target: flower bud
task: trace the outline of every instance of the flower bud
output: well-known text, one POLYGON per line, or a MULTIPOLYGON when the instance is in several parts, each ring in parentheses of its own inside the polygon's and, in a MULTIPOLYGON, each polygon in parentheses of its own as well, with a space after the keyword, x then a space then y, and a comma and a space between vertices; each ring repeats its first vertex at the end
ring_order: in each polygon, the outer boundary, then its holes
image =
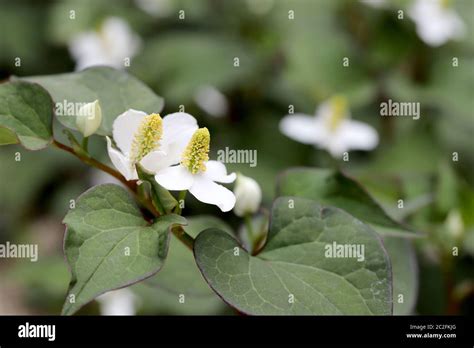
POLYGON ((93 101, 95 102, 88 103, 84 105, 79 109, 79 113, 76 118, 76 125, 78 129, 84 136, 84 137, 88 137, 96 132, 99 127, 100 127, 102 119, 102 114, 100 105, 98 100, 93 101))
POLYGON ((464 225, 462 217, 459 211, 457 210, 451 210, 448 215, 446 219, 445 224, 447 231, 451 237, 455 239, 459 239, 463 234, 464 229, 464 225))
POLYGON ((239 173, 237 179, 234 192, 236 199, 236 203, 234 209, 234 213, 239 216, 243 216, 250 213, 251 214, 255 213, 259 208, 261 203, 262 195, 261 189, 258 183, 254 179, 245 176, 239 173))

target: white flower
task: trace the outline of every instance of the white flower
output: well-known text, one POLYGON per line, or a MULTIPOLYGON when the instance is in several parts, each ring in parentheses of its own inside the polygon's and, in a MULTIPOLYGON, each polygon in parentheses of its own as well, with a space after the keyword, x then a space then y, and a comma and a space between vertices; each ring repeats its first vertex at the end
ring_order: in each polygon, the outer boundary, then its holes
POLYGON ((72 39, 69 45, 70 52, 76 62, 76 70, 81 70, 87 67, 98 65, 106 65, 118 68, 124 68, 124 60, 127 58, 131 59, 137 53, 141 43, 140 39, 130 28, 127 22, 120 18, 116 17, 109 17, 103 23, 99 31, 92 31, 81 33, 72 39))
POLYGON ((362 3, 373 8, 379 9, 383 8, 387 8, 389 4, 388 4, 387 0, 358 0, 362 3))
POLYGON ((228 103, 226 98, 224 94, 214 87, 207 85, 199 87, 197 91, 194 96, 194 100, 198 106, 210 115, 217 118, 224 116, 227 112, 228 108, 228 103))
POLYGON ((250 12, 257 15, 262 15, 262 16, 268 13, 273 8, 275 4, 275 0, 257 0, 259 1, 251 0, 246 0, 246 3, 250 12))
POLYGON ((456 239, 460 238, 463 234, 464 229, 464 225, 461 213, 457 210, 453 209, 449 213, 445 221, 445 223, 446 229, 449 234, 456 239))
POLYGON ((198 128, 196 119, 188 114, 179 112, 168 115, 162 119, 159 114, 147 114, 141 111, 131 109, 116 117, 113 126, 113 138, 119 150, 113 148, 111 139, 107 136, 108 153, 112 162, 119 172, 128 180, 138 179, 135 164, 140 163, 146 171, 154 173, 161 169, 180 162, 182 153, 185 149, 194 132, 198 128))
POLYGON ((76 125, 79 130, 85 137, 89 137, 91 135, 95 133, 100 126, 102 121, 102 114, 100 105, 97 99, 94 102, 88 103, 82 106, 79 110, 79 114, 76 119, 76 125))
POLYGON ((172 0, 135 0, 136 5, 142 10, 148 14, 154 17, 164 17, 168 16, 173 12, 174 8, 174 4, 172 0))
POLYGON ((351 149, 364 150, 370 150, 376 147, 378 143, 378 135, 375 129, 369 125, 359 121, 350 120, 350 113, 347 107, 347 102, 343 96, 334 96, 328 101, 322 104, 316 111, 316 115, 312 116, 303 114, 293 114, 285 116, 280 123, 280 129, 283 134, 297 141, 307 144, 311 144, 321 148, 327 149, 332 156, 336 158, 340 157, 343 153, 351 149))
POLYGON ((243 215, 256 213, 260 206, 262 198, 262 192, 260 187, 258 183, 252 178, 245 176, 241 174, 238 174, 236 184, 234 189, 234 193, 236 198, 236 203, 234 209, 235 214, 242 217, 243 215))
POLYGON ((225 165, 217 161, 209 161, 208 155, 210 142, 210 135, 207 128, 200 128, 194 133, 185 150, 182 154, 181 161, 179 165, 166 168, 157 172, 155 176, 155 181, 167 190, 176 191, 190 190, 188 191, 200 201, 209 204, 217 205, 224 212, 230 211, 235 206, 235 197, 232 192, 223 186, 216 183, 230 183, 234 181, 236 177, 235 172, 228 175, 225 165))
POLYGON ((416 0, 409 10, 409 15, 415 23, 418 35, 426 44, 433 46, 439 46, 445 43, 451 39, 459 39, 464 35, 465 29, 464 24, 458 14, 453 9, 448 6, 448 0, 416 0))
POLYGON ((121 289, 108 292, 98 297, 97 300, 100 305, 100 311, 102 315, 136 315, 136 307, 138 300, 132 291, 126 288, 121 289))

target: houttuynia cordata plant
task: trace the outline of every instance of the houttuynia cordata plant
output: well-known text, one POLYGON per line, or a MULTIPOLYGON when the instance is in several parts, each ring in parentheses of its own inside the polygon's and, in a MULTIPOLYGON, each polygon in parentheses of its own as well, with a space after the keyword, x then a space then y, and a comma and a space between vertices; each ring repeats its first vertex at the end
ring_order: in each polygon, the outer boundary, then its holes
MULTIPOLYGON (((260 185, 254 179, 239 173, 228 173, 225 163, 211 158, 213 133, 188 113, 179 111, 161 116, 164 101, 144 84, 127 73, 108 67, 92 67, 76 73, 18 78, 0 85, 0 120, 2 144, 19 143, 30 151, 52 146, 117 179, 117 184, 105 184, 92 187, 77 198, 63 221, 65 225, 64 252, 70 270, 71 278, 63 309, 63 315, 72 315, 85 305, 105 293, 140 282, 160 282, 160 273, 173 249, 186 247, 208 287, 238 312, 253 315, 333 315, 338 314, 385 315, 410 312, 416 291, 409 275, 414 265, 409 240, 419 234, 389 217, 359 183, 334 168, 289 168, 278 177, 274 202, 267 210, 261 206, 262 196, 260 185), (187 215, 186 202, 189 198, 212 206, 213 211, 234 212, 242 221, 241 231, 232 231, 216 218, 187 215), (89 152, 89 137, 100 137, 109 160, 99 161, 89 152), (63 137, 68 143, 61 142, 53 130, 54 119, 58 120, 63 129, 63 137)), ((324 148, 335 158, 352 149, 370 150, 378 144, 378 133, 365 123, 351 120, 346 98, 335 96, 319 107, 316 117, 292 113, 281 120, 280 130, 290 138, 324 148)), ((189 272, 189 269, 177 269, 173 272, 189 272)))

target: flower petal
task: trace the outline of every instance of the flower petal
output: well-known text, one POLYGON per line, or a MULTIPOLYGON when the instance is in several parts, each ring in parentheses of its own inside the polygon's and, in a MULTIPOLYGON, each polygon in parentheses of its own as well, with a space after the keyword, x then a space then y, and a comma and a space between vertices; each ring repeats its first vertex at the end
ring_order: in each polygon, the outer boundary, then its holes
POLYGON ((155 173, 174 164, 169 162, 169 158, 166 152, 158 150, 159 151, 153 151, 149 153, 141 159, 140 163, 146 171, 151 173, 155 173))
POLYGON ((280 131, 287 136, 295 140, 305 144, 313 144, 318 143, 318 139, 320 139, 321 135, 325 133, 325 130, 322 124, 315 117, 302 114, 294 114, 285 116, 280 122, 280 131))
POLYGON ((194 176, 184 167, 180 165, 176 166, 170 167, 164 169, 157 172, 155 176, 155 181, 163 187, 168 190, 176 191, 187 190, 193 185, 194 181, 194 176))
POLYGON ((233 192, 221 185, 214 182, 204 175, 200 174, 195 176, 194 184, 192 186, 189 190, 190 193, 200 201, 204 203, 216 205, 224 212, 230 211, 234 207, 236 200, 235 196, 233 192))
POLYGON ((113 137, 119 149, 127 156, 130 152, 133 141, 135 134, 138 129, 143 118, 147 115, 145 112, 139 111, 132 109, 130 109, 118 116, 115 120, 113 124, 113 137))
POLYGON ((210 179, 210 180, 222 183, 231 183, 235 181, 236 177, 236 173, 227 174, 226 166, 222 162, 210 160, 206 164, 206 171, 202 174, 210 179))
POLYGON ((112 147, 112 143, 110 138, 106 136, 107 142, 107 146, 108 152, 110 159, 117 170, 128 180, 134 180, 138 179, 138 176, 136 170, 132 165, 129 159, 120 152, 112 147))
POLYGON ((196 119, 191 115, 186 113, 178 112, 165 116, 163 119, 163 136, 160 142, 160 150, 161 150, 167 153, 167 160, 169 165, 178 164, 181 160, 182 155, 198 126, 196 119))
POLYGON ((348 120, 343 122, 337 131, 337 136, 347 149, 364 150, 372 150, 378 145, 379 139, 377 131, 371 126, 365 123, 358 121, 351 120, 351 121, 348 120))
POLYGON ((163 118, 163 132, 162 145, 164 146, 173 142, 182 134, 193 133, 198 129, 198 125, 196 119, 191 115, 186 113, 180 112, 176 112, 168 115, 163 118))

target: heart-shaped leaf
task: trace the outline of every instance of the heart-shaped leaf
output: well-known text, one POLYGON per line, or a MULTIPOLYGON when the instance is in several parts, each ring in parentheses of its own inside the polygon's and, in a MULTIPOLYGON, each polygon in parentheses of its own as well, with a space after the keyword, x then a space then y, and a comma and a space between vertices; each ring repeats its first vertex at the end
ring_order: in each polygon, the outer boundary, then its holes
POLYGON ((369 315, 392 314, 391 268, 389 259, 378 235, 369 227, 340 209, 322 206, 311 200, 300 198, 280 197, 274 203, 267 243, 261 253, 256 256, 251 256, 229 235, 217 229, 209 229, 201 233, 195 241, 194 251, 197 264, 208 283, 227 303, 244 313, 258 315, 283 315, 287 314, 310 315, 354 314, 369 315))
POLYGON ((76 124, 77 113, 82 104, 99 100, 102 112, 102 123, 96 134, 103 135, 111 135, 113 122, 117 116, 129 109, 134 109, 150 113, 158 113, 163 109, 164 101, 142 82, 125 72, 108 67, 92 67, 76 73, 28 77, 24 79, 38 83, 48 90, 56 104, 56 116, 63 125, 72 129, 77 129, 76 124))
POLYGON ((75 209, 70 210, 63 221, 67 226, 64 247, 67 260, 70 266, 72 275, 67 298, 63 310, 63 314, 68 315, 72 314, 87 303, 104 292, 129 285, 149 277, 160 270, 167 255, 169 240, 169 228, 176 224, 184 224, 186 220, 178 215, 167 215, 158 219, 154 224, 150 225, 144 220, 138 207, 128 193, 119 186, 110 184, 93 187, 78 198, 75 209))
POLYGON ((277 188, 277 194, 280 196, 297 196, 311 199, 324 205, 335 206, 346 211, 355 217, 373 227, 376 231, 385 235, 412 236, 416 236, 408 227, 401 224, 392 219, 366 191, 360 184, 338 171, 329 169, 309 168, 299 168, 286 171, 280 176, 277 188))
POLYGON ((24 147, 30 150, 38 150, 47 146, 52 141, 52 130, 53 104, 50 96, 46 90, 37 84, 19 81, 0 84, 0 144, 9 144, 21 142, 24 147))

